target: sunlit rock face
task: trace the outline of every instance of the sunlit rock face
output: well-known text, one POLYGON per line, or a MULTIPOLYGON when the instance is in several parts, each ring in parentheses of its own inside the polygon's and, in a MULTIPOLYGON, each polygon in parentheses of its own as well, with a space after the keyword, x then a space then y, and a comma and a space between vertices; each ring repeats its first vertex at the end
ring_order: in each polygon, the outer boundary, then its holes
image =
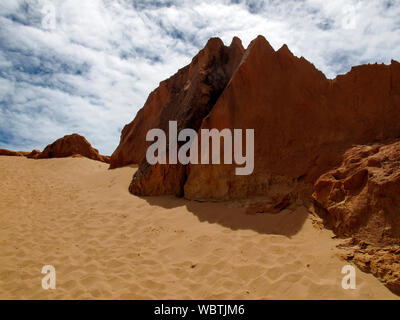
MULTIPOLYGON (((234 174, 235 165, 189 165, 187 181, 184 186, 185 198, 201 200, 224 200, 269 194, 276 187, 286 189, 285 194, 302 192, 304 184, 313 184, 319 176, 340 163, 344 152, 354 144, 360 144, 400 137, 400 64, 394 61, 389 65, 366 65, 355 67, 348 73, 333 80, 328 79, 307 60, 293 56, 285 45, 276 52, 263 37, 259 36, 249 46, 240 65, 209 115, 204 119, 201 128, 237 128, 242 129, 251 128, 255 129, 255 148, 254 173, 248 176, 239 176, 234 174)), ((307 198, 312 193, 307 191, 307 198)))

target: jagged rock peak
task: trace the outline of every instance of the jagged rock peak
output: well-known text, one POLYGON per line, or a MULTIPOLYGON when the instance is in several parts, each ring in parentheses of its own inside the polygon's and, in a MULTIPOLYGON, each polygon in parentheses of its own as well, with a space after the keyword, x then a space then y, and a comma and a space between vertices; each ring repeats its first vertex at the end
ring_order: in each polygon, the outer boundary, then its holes
POLYGON ((179 127, 198 129, 202 120, 210 111, 230 80, 243 57, 244 49, 239 39, 233 39, 232 44, 228 47, 218 38, 211 38, 204 47, 192 60, 190 64, 181 69, 168 79, 161 82, 159 87, 150 94, 145 104, 132 122, 124 127, 119 145, 112 155, 110 168, 115 168, 131 164, 140 164, 144 158, 148 144, 145 140, 146 132, 153 128, 166 128, 169 120, 177 120, 179 127))
POLYGON ((235 36, 232 39, 230 46, 231 47, 238 47, 244 49, 243 46, 241 39, 235 36))

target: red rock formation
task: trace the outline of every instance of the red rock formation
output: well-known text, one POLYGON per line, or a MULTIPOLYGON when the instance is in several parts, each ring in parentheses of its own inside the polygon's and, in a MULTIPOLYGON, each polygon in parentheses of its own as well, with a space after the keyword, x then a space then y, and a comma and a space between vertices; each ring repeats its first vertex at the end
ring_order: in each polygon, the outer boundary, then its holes
POLYGON ((317 209, 328 225, 340 236, 351 236, 356 239, 374 245, 389 245, 400 244, 400 141, 387 145, 377 144, 370 146, 358 146, 350 149, 345 153, 343 163, 339 167, 328 172, 321 176, 315 184, 315 191, 313 195, 317 209))
POLYGON ((294 56, 285 45, 276 52, 264 38, 260 35, 251 43, 237 67, 242 50, 237 38, 229 48, 224 47, 220 40, 214 39, 194 58, 191 65, 180 70, 175 76, 161 83, 159 88, 150 95, 145 106, 137 115, 134 121, 123 129, 120 144, 111 159, 111 167, 140 162, 144 157, 148 144, 144 143, 147 131, 152 128, 166 129, 169 120, 179 120, 178 129, 187 128, 203 129, 255 129, 255 166, 253 174, 246 176, 238 176, 233 172, 237 165, 189 165, 184 168, 177 166, 173 168, 163 165, 141 165, 130 186, 130 191, 137 195, 182 194, 188 199, 205 200, 222 200, 269 194, 275 186, 284 187, 283 197, 288 194, 295 198, 298 189, 311 195, 309 189, 320 175, 340 163, 344 152, 353 144, 364 144, 400 137, 400 64, 394 60, 390 65, 366 65, 355 67, 348 73, 330 81, 308 61, 294 56), (179 174, 171 170, 179 170, 179 174))
POLYGON ((100 155, 97 149, 93 148, 90 144, 84 137, 77 134, 72 134, 59 139, 50 145, 48 145, 41 153, 40 150, 35 149, 30 152, 20 151, 12 151, 4 149, 0 149, 0 155, 13 156, 24 156, 31 159, 60 158, 63 157, 77 157, 81 156, 100 161, 107 163, 110 163, 110 156, 106 156, 100 155))
POLYGON ((178 121, 178 128, 193 128, 197 130, 200 126, 202 120, 208 113, 227 84, 243 55, 244 49, 239 38, 234 38, 230 47, 225 47, 219 38, 211 38, 204 49, 192 60, 191 64, 181 69, 172 77, 160 83, 159 87, 150 94, 144 106, 137 114, 134 120, 123 128, 119 145, 112 155, 110 168, 115 168, 131 164, 140 164, 145 157, 146 151, 149 144, 146 140, 146 133, 153 128, 160 128, 167 131, 169 119, 178 121))
POLYGON ((47 146, 39 156, 37 156, 38 159, 51 158, 57 158, 68 157, 72 156, 79 155, 86 157, 90 159, 96 160, 108 163, 108 157, 103 156, 99 154, 98 150, 92 147, 91 145, 84 137, 77 134, 73 134, 71 135, 67 135, 57 140, 53 143, 47 146))
POLYGON ((234 129, 254 128, 255 132, 255 169, 251 176, 235 176, 234 165, 189 165, 188 177, 184 187, 185 198, 201 200, 221 200, 267 194, 276 185, 284 184, 293 189, 299 181, 303 183, 313 183, 323 173, 340 163, 343 152, 353 144, 360 144, 400 137, 400 64, 394 61, 389 65, 366 65, 352 68, 350 72, 333 80, 329 80, 311 64, 303 58, 294 57, 285 45, 276 52, 261 35, 250 44, 240 65, 209 115, 204 119, 201 128, 234 129))
POLYGON ((28 152, 20 151, 13 151, 5 149, 0 149, 0 156, 24 156, 29 153, 28 152))

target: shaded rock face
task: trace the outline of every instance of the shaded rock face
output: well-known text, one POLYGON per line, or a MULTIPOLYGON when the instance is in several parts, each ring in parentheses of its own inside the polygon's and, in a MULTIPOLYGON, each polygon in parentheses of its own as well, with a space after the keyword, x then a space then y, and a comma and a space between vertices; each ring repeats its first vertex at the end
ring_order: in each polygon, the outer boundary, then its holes
POLYGON ((191 64, 181 69, 172 77, 160 83, 159 87, 150 94, 144 106, 137 114, 134 120, 129 124, 125 126, 122 132, 120 144, 111 156, 110 168, 116 168, 131 164, 140 164, 145 157, 147 148, 151 144, 146 142, 146 135, 149 130, 155 128, 160 128, 168 132, 168 120, 174 120, 178 121, 178 130, 185 128, 199 129, 203 119, 208 113, 226 86, 242 57, 244 49, 239 39, 235 38, 230 47, 226 47, 220 39, 212 38, 193 60, 191 64))
POLYGON ((333 80, 329 80, 311 64, 303 58, 294 57, 285 45, 276 52, 263 37, 259 36, 248 48, 240 65, 209 115, 204 119, 201 128, 234 129, 244 129, 251 128, 255 130, 255 152, 254 173, 249 176, 235 176, 234 165, 189 165, 187 180, 184 187, 185 198, 200 200, 225 200, 267 194, 276 184, 285 185, 294 190, 301 184, 312 184, 323 173, 340 163, 344 152, 353 144, 362 144, 400 137, 400 64, 394 61, 389 65, 366 65, 352 68, 350 72, 333 80))
POLYGON ((358 146, 350 149, 345 153, 343 163, 339 167, 328 172, 321 176, 315 184, 315 191, 313 195, 317 211, 325 220, 327 225, 335 231, 339 236, 352 236, 359 241, 363 241, 369 244, 382 246, 400 244, 400 141, 386 145, 378 144, 370 146, 358 146))
POLYGON ((93 148, 89 142, 82 136, 77 134, 73 134, 71 135, 67 135, 57 140, 53 143, 49 145, 38 155, 32 154, 32 157, 36 157, 37 159, 54 158, 59 158, 66 157, 75 156, 79 155, 94 160, 96 160, 108 163, 110 158, 100 155, 97 149, 93 148))
POLYGON ((157 164, 152 166, 145 161, 143 161, 138 171, 134 175, 129 188, 130 192, 136 195, 146 196, 149 195, 170 195, 183 196, 183 189, 186 177, 186 166, 180 164, 172 165, 163 165, 157 164))
POLYGON ((240 62, 244 52, 244 48, 238 38, 234 38, 230 46, 226 47, 220 39, 214 38, 209 40, 204 49, 192 60, 191 64, 180 70, 168 80, 161 82, 159 88, 151 93, 145 105, 138 113, 133 122, 126 126, 122 133, 120 144, 111 157, 110 169, 133 163, 141 164, 133 179, 130 189, 132 193, 139 195, 153 195, 168 194, 183 195, 183 185, 186 179, 186 167, 179 165, 160 165, 150 166, 145 159, 147 147, 151 144, 146 142, 146 135, 149 130, 155 128, 163 129, 168 134, 169 120, 177 121, 178 131, 185 128, 199 129, 203 119, 210 111, 230 80, 233 73, 240 62))

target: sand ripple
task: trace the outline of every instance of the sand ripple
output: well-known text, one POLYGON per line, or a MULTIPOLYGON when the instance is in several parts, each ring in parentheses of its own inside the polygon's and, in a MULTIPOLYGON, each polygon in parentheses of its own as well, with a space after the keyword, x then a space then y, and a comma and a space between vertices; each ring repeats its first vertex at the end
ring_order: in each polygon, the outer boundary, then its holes
POLYGON ((318 299, 347 298, 362 299, 397 298, 377 280, 371 276, 357 271, 357 290, 346 291, 341 288, 341 269, 346 263, 337 257, 336 241, 328 231, 315 228, 305 208, 286 211, 279 215, 246 215, 244 210, 230 203, 221 204, 199 203, 171 197, 141 198, 130 195, 127 190, 134 168, 123 168, 110 171, 105 164, 81 158, 37 160, 13 157, 0 157, 0 298, 5 299, 244 299, 318 299), (53 265, 57 272, 57 289, 45 291, 41 286, 41 268, 47 264, 53 265))

